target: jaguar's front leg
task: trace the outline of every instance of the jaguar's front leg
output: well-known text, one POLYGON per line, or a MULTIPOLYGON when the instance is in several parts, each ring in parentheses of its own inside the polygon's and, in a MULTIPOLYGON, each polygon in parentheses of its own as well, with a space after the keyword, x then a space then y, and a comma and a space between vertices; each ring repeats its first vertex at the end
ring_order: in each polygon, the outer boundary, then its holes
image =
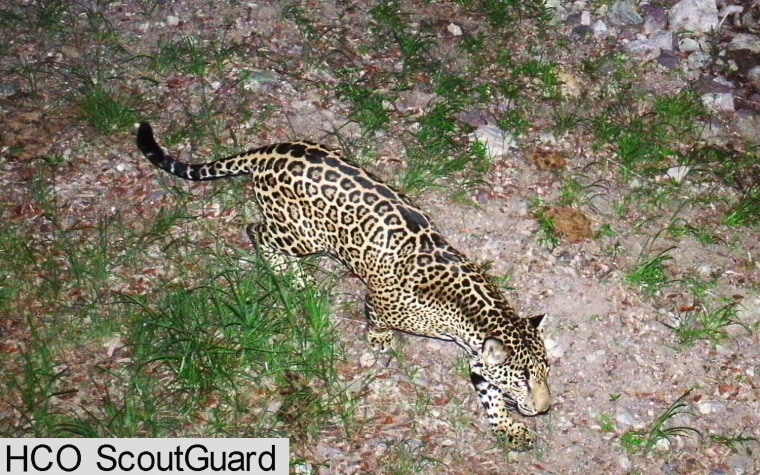
POLYGON ((394 349, 394 337, 392 328, 388 326, 386 321, 378 313, 375 307, 371 293, 368 293, 365 299, 365 314, 369 322, 369 328, 367 338, 370 345, 376 350, 385 352, 394 349))
POLYGON ((504 439, 510 448, 517 450, 528 450, 533 446, 534 436, 526 424, 514 420, 510 414, 512 405, 506 395, 499 388, 485 380, 478 368, 480 363, 473 363, 471 367, 471 380, 480 401, 484 408, 492 430, 498 438, 504 439))

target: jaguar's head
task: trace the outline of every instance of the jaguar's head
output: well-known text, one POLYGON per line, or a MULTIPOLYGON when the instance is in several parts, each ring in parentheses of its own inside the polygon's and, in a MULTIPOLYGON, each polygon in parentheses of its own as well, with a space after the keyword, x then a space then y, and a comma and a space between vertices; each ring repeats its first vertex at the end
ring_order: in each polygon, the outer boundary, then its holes
POLYGON ((547 411, 552 403, 548 382, 549 366, 542 327, 544 315, 523 319, 515 323, 516 328, 498 337, 488 337, 484 340, 481 353, 482 375, 485 380, 499 388, 509 400, 510 405, 520 413, 527 416, 536 415, 547 411))

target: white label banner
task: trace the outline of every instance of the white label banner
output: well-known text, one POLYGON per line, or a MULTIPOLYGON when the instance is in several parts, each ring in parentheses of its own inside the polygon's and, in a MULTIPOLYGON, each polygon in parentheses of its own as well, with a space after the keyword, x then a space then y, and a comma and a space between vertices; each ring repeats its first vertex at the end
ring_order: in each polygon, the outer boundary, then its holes
POLYGON ((137 475, 150 474, 173 475, 177 474, 188 475, 196 473, 211 474, 248 474, 289 475, 289 438, 236 438, 232 439, 208 438, 156 438, 150 439, 126 438, 49 438, 45 439, 21 438, 17 439, 0 439, 0 474, 91 475, 105 474, 114 475, 137 475))

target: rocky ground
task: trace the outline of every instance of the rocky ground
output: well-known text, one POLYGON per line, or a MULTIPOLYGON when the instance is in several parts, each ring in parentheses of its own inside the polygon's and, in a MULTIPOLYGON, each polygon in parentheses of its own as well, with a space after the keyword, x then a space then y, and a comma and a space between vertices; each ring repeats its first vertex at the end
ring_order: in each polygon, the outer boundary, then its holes
MULTIPOLYGON (((548 314, 547 345, 552 365, 550 381, 555 403, 550 413, 525 420, 539 435, 534 450, 511 453, 492 438, 466 376, 462 351, 453 344, 405 335, 399 355, 377 355, 365 344, 363 316, 354 303, 362 298, 361 283, 348 277, 336 288, 335 321, 347 350, 343 378, 360 386, 355 428, 350 434, 339 425, 325 428, 319 436, 292 444, 295 473, 759 474, 760 366, 760 307, 757 222, 732 228, 724 218, 760 185, 756 151, 760 140, 760 5, 750 1, 683 0, 645 3, 550 0, 544 21, 521 2, 513 2, 515 25, 496 24, 483 13, 492 2, 279 2, 141 1, 103 2, 102 12, 124 47, 115 53, 106 35, 68 38, 52 45, 43 38, 5 38, 0 104, 0 176, 3 220, 24 224, 34 236, 52 229, 33 198, 41 159, 64 163, 50 178, 64 223, 96 222, 120 212, 137 220, 155 220, 155 204, 164 198, 154 174, 134 148, 131 128, 116 126, 106 134, 70 98, 96 68, 99 78, 117 79, 120 93, 141 99, 130 104, 132 122, 148 116, 165 136, 185 122, 211 116, 224 146, 231 151, 267 142, 306 137, 346 148, 350 156, 392 182, 406 168, 407 136, 417 130, 416 119, 445 99, 422 68, 395 84, 412 54, 393 42, 378 47, 379 4, 398 12, 411 39, 424 31, 424 49, 447 71, 479 71, 470 81, 509 76, 498 64, 474 67, 476 54, 463 54, 462 43, 480 37, 482 57, 497 58, 508 43, 516 62, 536 58, 552 62, 558 83, 550 92, 538 78, 518 84, 527 126, 512 131, 500 118, 515 110, 506 93, 488 90, 488 99, 460 111, 457 119, 462 141, 482 139, 493 161, 482 183, 472 188, 432 188, 415 194, 415 199, 456 247, 507 281, 510 296, 522 315, 548 314), (688 89, 705 108, 654 171, 622 172, 620 151, 599 140, 599 130, 587 125, 607 111, 645 120, 657 111, 653 98, 674 96, 688 89), (215 50, 195 74, 189 60, 186 68, 148 79, 137 72, 166 38, 200 37, 215 50), (356 103, 339 93, 346 69, 383 94, 391 123, 375 130, 356 118, 356 103), (685 342, 676 328, 691 324, 694 316, 726 306, 737 311, 716 337, 685 342), (643 257, 664 253, 667 281, 654 290, 640 287, 628 278, 643 257), (720 161, 736 160, 736 168, 719 166, 694 151, 717 153, 720 161), (685 403, 660 427, 655 423, 677 401, 685 403), (567 203, 568 183, 577 183, 576 198, 567 203), (635 445, 635 434, 653 443, 645 448, 635 445), (221 54, 225 44, 237 45, 234 54, 221 54), (548 230, 542 216, 550 216, 555 231, 548 230)), ((211 202, 206 218, 229 224, 229 246, 245 246, 242 216, 216 214, 211 202)), ((210 155, 211 141, 184 138, 177 146, 188 159, 193 146, 199 156, 210 155)), ((17 1, 6 11, 39 12, 46 2, 17 1)), ((82 14, 71 22, 86 21, 99 2, 82 2, 82 14)))

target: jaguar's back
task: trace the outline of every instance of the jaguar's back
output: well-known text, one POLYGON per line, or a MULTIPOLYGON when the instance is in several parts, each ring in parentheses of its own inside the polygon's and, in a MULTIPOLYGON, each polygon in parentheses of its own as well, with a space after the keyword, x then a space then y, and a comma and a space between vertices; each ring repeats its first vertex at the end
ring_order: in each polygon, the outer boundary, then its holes
POLYGON ((362 169, 344 160, 338 152, 312 142, 287 142, 258 148, 215 162, 197 165, 189 165, 175 160, 159 147, 148 124, 143 122, 138 132, 138 144, 143 153, 157 166, 181 178, 196 181, 212 180, 240 175, 251 175, 256 199, 277 250, 292 256, 327 253, 337 258, 374 288, 396 283, 390 276, 405 258, 418 252, 448 252, 452 258, 459 255, 432 226, 430 220, 405 197, 362 169))
POLYGON ((339 153, 310 142, 290 142, 261 147, 218 161, 195 165, 181 163, 165 153, 155 141, 151 127, 143 122, 138 129, 137 144, 148 159, 162 169, 187 180, 211 180, 239 175, 250 175, 253 181, 255 197, 264 218, 248 232, 259 249, 295 257, 323 253, 332 255, 361 277, 369 289, 366 301, 366 312, 370 322, 370 343, 379 348, 388 348, 392 343, 392 329, 455 341, 466 349, 472 357, 472 378, 495 432, 505 434, 515 447, 528 446, 532 438, 524 424, 513 421, 505 412, 511 408, 529 416, 543 412, 551 406, 547 382, 548 366, 541 330, 542 317, 519 319, 502 293, 483 274, 436 231, 428 218, 404 196, 360 168, 342 159, 339 153))

